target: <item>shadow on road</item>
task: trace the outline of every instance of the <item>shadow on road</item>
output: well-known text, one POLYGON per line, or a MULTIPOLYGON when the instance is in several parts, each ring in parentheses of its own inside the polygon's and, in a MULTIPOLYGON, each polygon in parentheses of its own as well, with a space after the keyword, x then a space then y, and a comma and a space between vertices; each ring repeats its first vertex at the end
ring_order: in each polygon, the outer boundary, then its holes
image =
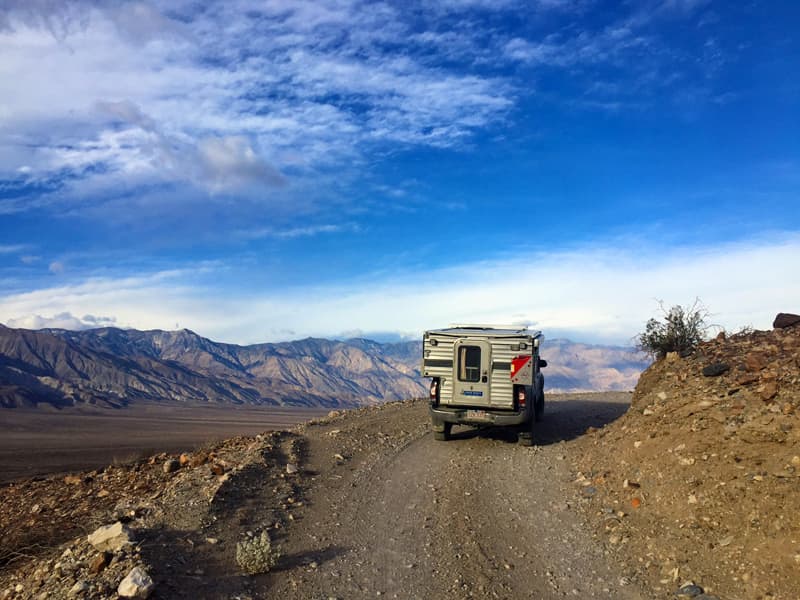
POLYGON ((271 570, 277 572, 290 570, 296 567, 311 565, 313 563, 321 564, 332 560, 348 552, 350 548, 335 545, 331 545, 321 550, 301 552, 285 556, 280 559, 276 567, 271 570))
MULTIPOLYGON (((583 398, 561 399, 547 403, 543 420, 535 425, 534 432, 535 444, 541 446, 553 444, 578 438, 590 427, 600 428, 613 422, 626 413, 630 405, 627 401, 608 401, 583 398)), ((509 427, 491 427, 475 428, 470 427, 454 429, 452 436, 453 441, 481 438, 491 439, 508 443, 516 443, 518 439, 518 431, 509 427)))

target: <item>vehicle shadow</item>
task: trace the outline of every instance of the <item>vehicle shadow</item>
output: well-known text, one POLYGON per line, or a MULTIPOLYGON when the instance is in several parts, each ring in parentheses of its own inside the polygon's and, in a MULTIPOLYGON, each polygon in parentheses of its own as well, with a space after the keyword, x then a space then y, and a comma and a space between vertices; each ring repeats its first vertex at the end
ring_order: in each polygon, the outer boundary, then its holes
POLYGON ((299 567, 309 565, 313 563, 322 564, 332 560, 350 551, 350 548, 336 545, 332 545, 320 550, 305 551, 282 557, 271 571, 276 572, 287 571, 299 567))
MULTIPOLYGON (((590 427, 601 428, 615 421, 627 412, 630 406, 630 394, 620 394, 617 401, 604 400, 600 394, 581 394, 547 401, 543 420, 534 425, 534 443, 540 447, 578 438, 586 432, 590 427)), ((519 430, 509 427, 460 427, 453 430, 451 439, 455 441, 482 438, 511 443, 517 443, 519 430)))

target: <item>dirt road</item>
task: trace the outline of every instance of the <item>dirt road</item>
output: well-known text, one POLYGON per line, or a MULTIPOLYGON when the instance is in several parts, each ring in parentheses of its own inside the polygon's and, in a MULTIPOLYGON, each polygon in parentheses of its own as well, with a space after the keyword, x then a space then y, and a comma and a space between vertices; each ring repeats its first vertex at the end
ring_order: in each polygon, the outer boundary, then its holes
POLYGON ((456 430, 455 439, 444 443, 431 439, 425 404, 390 406, 358 419, 344 419, 309 428, 303 470, 305 478, 303 505, 293 516, 294 520, 280 540, 287 557, 276 572, 262 578, 252 592, 254 597, 315 598, 433 598, 442 597, 513 598, 647 598, 626 575, 610 565, 574 507, 578 500, 567 458, 572 440, 589 426, 599 426, 612 420, 626 410, 629 394, 559 396, 548 401, 548 416, 538 429, 538 446, 527 449, 515 443, 516 435, 501 429, 456 430))

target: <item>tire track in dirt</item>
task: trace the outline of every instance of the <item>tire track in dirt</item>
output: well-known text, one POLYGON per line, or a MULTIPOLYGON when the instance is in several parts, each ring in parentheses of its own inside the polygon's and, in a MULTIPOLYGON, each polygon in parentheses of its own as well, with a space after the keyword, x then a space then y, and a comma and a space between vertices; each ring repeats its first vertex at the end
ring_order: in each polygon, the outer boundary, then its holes
POLYGON ((307 473, 310 477, 304 509, 288 531, 285 566, 264 578, 264 593, 287 598, 425 598, 448 597, 556 599, 564 597, 646 599, 604 556, 574 507, 575 489, 565 453, 576 432, 620 414, 620 403, 550 402, 548 420, 539 426, 540 447, 524 448, 515 443, 516 435, 508 430, 459 430, 451 442, 435 442, 429 432, 425 405, 379 411, 361 418, 308 428, 307 473))

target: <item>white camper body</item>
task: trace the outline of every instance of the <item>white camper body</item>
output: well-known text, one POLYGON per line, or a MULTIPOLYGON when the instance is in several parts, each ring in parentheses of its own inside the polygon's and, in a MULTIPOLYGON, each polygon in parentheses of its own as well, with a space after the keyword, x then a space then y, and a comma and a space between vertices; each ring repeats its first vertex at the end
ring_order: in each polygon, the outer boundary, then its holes
POLYGON ((523 441, 532 439, 532 423, 540 418, 544 407, 543 377, 539 369, 547 365, 539 356, 539 349, 544 337, 541 332, 511 326, 455 325, 448 328, 426 331, 423 340, 422 375, 431 378, 430 405, 434 434, 437 439, 448 439, 453 424, 523 426, 523 441))

